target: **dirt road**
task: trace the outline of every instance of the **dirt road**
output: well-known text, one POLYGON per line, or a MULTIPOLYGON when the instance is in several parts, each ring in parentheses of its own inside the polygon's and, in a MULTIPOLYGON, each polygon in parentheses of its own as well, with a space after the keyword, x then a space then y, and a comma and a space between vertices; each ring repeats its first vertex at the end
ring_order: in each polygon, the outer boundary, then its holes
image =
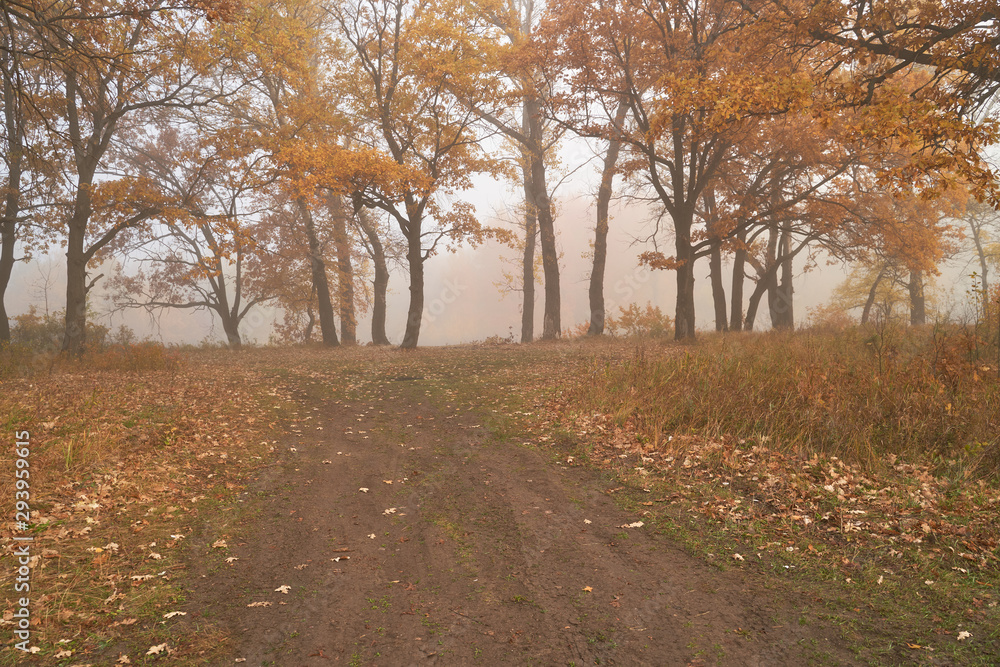
POLYGON ((300 413, 277 445, 281 457, 253 483, 229 526, 207 524, 191 543, 224 545, 191 549, 192 590, 186 609, 192 631, 206 622, 222 624, 234 639, 234 654, 220 664, 300 666, 327 665, 764 665, 851 664, 851 655, 839 646, 837 630, 801 624, 796 603, 737 572, 720 570, 690 557, 646 526, 627 527, 642 519, 619 508, 609 493, 616 481, 519 438, 495 437, 477 421, 476 412, 430 398, 423 377, 399 376, 392 391, 368 400, 347 399, 342 393, 319 397, 307 387, 295 387, 300 413))

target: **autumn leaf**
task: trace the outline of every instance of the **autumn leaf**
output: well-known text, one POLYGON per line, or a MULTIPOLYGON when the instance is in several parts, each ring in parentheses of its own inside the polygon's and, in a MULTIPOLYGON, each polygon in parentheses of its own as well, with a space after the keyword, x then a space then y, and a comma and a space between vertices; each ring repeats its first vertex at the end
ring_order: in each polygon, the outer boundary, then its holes
POLYGON ((168 650, 167 643, 151 646, 146 653, 147 656, 152 655, 157 655, 163 652, 168 650))

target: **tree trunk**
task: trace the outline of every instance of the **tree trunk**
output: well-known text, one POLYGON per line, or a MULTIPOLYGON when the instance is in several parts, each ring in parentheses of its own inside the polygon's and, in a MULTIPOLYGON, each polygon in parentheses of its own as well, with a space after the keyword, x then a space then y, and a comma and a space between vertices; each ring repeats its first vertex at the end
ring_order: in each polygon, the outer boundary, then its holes
POLYGON ((780 319, 777 313, 778 272, 780 268, 777 258, 777 251, 779 235, 775 227, 771 227, 769 234, 768 243, 763 265, 755 267, 758 273, 758 280, 749 300, 743 330, 752 332, 761 300, 765 294, 767 295, 769 312, 773 329, 775 325, 775 321, 780 319))
POLYGON ((9 342, 11 337, 9 321, 5 305, 5 295, 10 279, 14 262, 15 222, 7 216, 6 211, 11 210, 9 206, 5 206, 5 219, 0 224, 0 342, 9 342))
POLYGON ((979 260, 981 273, 980 272, 983 314, 984 321, 989 324, 992 319, 991 317, 992 307, 989 284, 989 264, 982 243, 982 230, 974 228, 973 235, 979 260))
POLYGON ((726 299, 722 275, 722 258, 721 253, 722 235, 717 228, 718 224, 716 212, 716 205, 713 188, 709 187, 705 190, 704 197, 706 209, 710 249, 710 281, 712 288, 716 331, 723 332, 728 330, 728 325, 726 309, 726 299))
POLYGON ((729 331, 726 302, 722 273, 721 240, 714 238, 711 242, 710 267, 710 275, 715 315, 715 323, 716 331, 721 332, 729 331))
POLYGON ((223 307, 217 310, 220 316, 227 341, 228 347, 233 350, 238 351, 242 349, 242 342, 239 330, 239 322, 223 307))
MULTIPOLYGON (((596 205, 597 209, 597 221, 595 233, 593 266, 589 286, 589 298, 591 315, 588 335, 602 335, 605 327, 605 317, 604 282, 607 253, 607 236, 609 228, 609 210, 614 174, 620 152, 621 142, 617 140, 611 140, 604 161, 596 205)), ((614 122, 616 129, 623 124, 628 108, 622 101, 616 111, 614 122)))
POLYGON ((421 226, 410 221, 412 232, 408 236, 408 246, 407 255, 410 283, 409 287, 410 299, 404 336, 401 347, 405 349, 412 349, 417 346, 420 330, 424 305, 424 261, 419 230, 421 226))
POLYGON ((10 328, 5 303, 5 296, 14 263, 14 247, 16 239, 17 219, 20 213, 20 192, 22 173, 23 156, 22 125, 19 115, 15 93, 10 77, 11 65, 5 63, 3 87, 4 109, 8 143, 8 162, 7 189, 0 224, 0 342, 10 342, 10 328))
POLYGON ((306 201, 301 198, 297 202, 300 214, 302 217, 309 246, 311 273, 314 287, 316 291, 322 341, 325 346, 339 346, 335 326, 331 296, 323 257, 313 218, 306 201))
POLYGON ((769 230, 768 241, 765 260, 765 274, 764 281, 767 292, 768 312, 772 329, 778 328, 781 323, 778 282, 778 251, 780 235, 776 225, 772 225, 769 230))
POLYGON ((691 232, 693 211, 678 214, 678 219, 674 221, 675 229, 675 243, 676 259, 678 263, 676 280, 677 296, 675 315, 675 340, 693 340, 696 336, 695 330, 694 267, 695 259, 691 242, 691 232))
POLYGON ((389 276, 383 244, 378 236, 376 228, 369 217, 368 209, 358 208, 356 212, 356 221, 367 239, 374 266, 373 299, 373 304, 371 330, 372 342, 376 345, 390 345, 385 331, 386 315, 386 295, 389 276))
POLYGON ((749 300, 745 319, 743 326, 743 331, 753 331, 755 320, 760 301, 765 293, 769 292, 767 279, 762 277, 758 282, 749 300))
POLYGON ((351 259, 351 246, 346 224, 347 220, 347 214, 340 196, 330 193, 328 197, 328 208, 334 225, 334 237, 338 267, 338 291, 341 328, 341 342, 346 345, 357 345, 356 328, 356 317, 354 299, 354 277, 351 259))
POLYGON ((307 344, 311 342, 312 334, 315 324, 315 314, 310 303, 307 307, 307 313, 308 319, 303 334, 303 342, 307 344))
POLYGON ((67 277, 65 323, 65 331, 62 349, 71 355, 78 356, 83 353, 86 341, 87 297, 87 268, 88 258, 84 250, 85 232, 91 211, 90 180, 79 183, 73 214, 68 225, 66 256, 67 260, 67 277))
POLYGON ((774 298, 769 300, 773 327, 777 329, 794 329, 793 290, 793 259, 791 255, 791 234, 786 228, 781 233, 778 244, 778 254, 775 260, 780 265, 780 282, 777 278, 776 271, 772 293, 774 298))
POLYGON ((522 166, 525 203, 525 218, 524 223, 525 243, 522 261, 523 272, 522 279, 522 296, 521 343, 529 343, 533 341, 534 329, 535 283, 534 263, 537 232, 537 219, 535 205, 535 196, 531 180, 531 174, 529 166, 530 157, 525 155, 526 164, 522 166))
POLYGON ((967 213, 968 219, 980 266, 980 276, 984 321, 988 323, 992 321, 991 314, 989 271, 989 262, 984 246, 984 235, 983 224, 985 224, 985 216, 989 215, 991 211, 989 205, 985 203, 979 204, 973 204, 971 210, 967 213), (976 220, 981 213, 983 218, 976 220))
POLYGON ((865 304, 863 308, 861 319, 861 324, 863 325, 867 323, 877 295, 877 290, 880 283, 884 277, 888 268, 883 266, 876 278, 871 287, 865 304))
MULTIPOLYGON (((232 307, 230 304, 226 277, 210 226, 206 225, 201 228, 203 234, 209 243, 215 257, 213 268, 217 274, 211 282, 216 301, 214 309, 220 318, 229 348, 237 351, 242 349, 242 341, 239 331, 240 318, 238 314, 240 305, 239 289, 237 284, 237 292, 234 298, 232 307)), ((238 252, 237 257, 237 266, 239 266, 240 256, 238 252)))
POLYGON ((552 211, 547 191, 546 174, 544 159, 544 142, 540 104, 536 98, 528 97, 525 102, 530 132, 529 137, 531 142, 530 151, 531 185, 534 206, 539 229, 544 278, 544 300, 542 340, 554 340, 561 334, 559 269, 552 211))
POLYGON ((743 299, 746 261, 747 251, 745 247, 746 237, 746 230, 741 228, 736 236, 740 245, 736 248, 734 256, 732 282, 731 307, 729 327, 733 331, 743 331, 743 299))
POLYGON ((921 270, 910 270, 908 287, 910 303, 910 322, 911 326, 923 326, 926 322, 926 304, 923 275, 921 270))

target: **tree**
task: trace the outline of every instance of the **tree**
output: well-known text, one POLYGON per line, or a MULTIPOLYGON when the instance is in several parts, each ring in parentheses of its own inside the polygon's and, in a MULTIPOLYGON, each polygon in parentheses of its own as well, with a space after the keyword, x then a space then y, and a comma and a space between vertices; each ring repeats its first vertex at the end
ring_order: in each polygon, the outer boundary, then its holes
POLYGON ((4 298, 15 261, 15 247, 26 226, 24 211, 26 197, 24 179, 29 170, 28 161, 29 110, 22 95, 25 85, 25 64, 17 42, 22 36, 8 16, 7 28, 0 36, 0 73, 3 89, 3 144, 2 157, 6 170, 3 186, 3 199, 0 223, 0 342, 10 341, 10 327, 4 303, 4 298))
POLYGON ((828 84, 841 105, 869 109, 871 113, 886 117, 883 136, 908 143, 914 160, 898 167, 884 178, 904 185, 915 180, 914 176, 929 177, 939 192, 946 188, 948 175, 959 176, 974 197, 999 203, 995 174, 983 159, 982 150, 998 139, 998 119, 976 115, 990 106, 1000 88, 1000 11, 995 0, 913 3, 901 0, 873 3, 861 0, 833 3, 790 4, 773 0, 741 0, 741 4, 754 18, 754 23, 778 34, 794 49, 831 74, 828 84), (924 80, 907 90, 909 111, 899 108, 903 101, 883 95, 887 82, 916 73, 924 80))
MULTIPOLYGON (((978 278, 980 283, 980 288, 983 294, 990 295, 990 265, 1000 257, 991 243, 1000 233, 1000 215, 985 203, 975 202, 970 202, 963 218, 967 225, 974 245, 979 266, 978 278)), ((986 311, 985 319, 989 322, 989 299, 985 299, 986 311)))
POLYGON ((181 9, 162 1, 146 1, 123 10, 115 3, 91 3, 86 12, 73 10, 63 14, 63 5, 31 8, 41 50, 39 75, 50 82, 47 93, 56 99, 61 115, 48 118, 47 126, 64 155, 66 198, 65 228, 67 265, 65 350, 77 355, 84 349, 87 312, 87 294, 97 278, 88 282, 87 267, 118 235, 164 213, 170 206, 152 183, 132 176, 107 181, 102 173, 107 155, 121 130, 151 108, 188 108, 208 103, 199 85, 202 73, 193 65, 200 61, 191 54, 204 45, 206 10, 195 7, 181 9))
POLYGON ((337 37, 351 58, 339 74, 338 88, 346 94, 346 104, 363 131, 356 139, 358 143, 386 153, 402 170, 414 175, 398 192, 381 187, 355 187, 354 203, 384 211, 395 221, 407 242, 406 260, 409 273, 409 304, 402 348, 416 347, 423 313, 424 291, 424 263, 445 241, 465 239, 477 242, 487 230, 478 223, 468 202, 444 200, 471 186, 471 174, 496 168, 483 153, 474 130, 475 114, 460 104, 449 91, 448 72, 452 67, 433 68, 427 60, 444 55, 457 59, 461 54, 441 49, 450 32, 437 14, 409 0, 363 0, 332 7, 328 11, 338 27, 337 37))
POLYGON ((857 70, 870 101, 874 96, 874 89, 895 74, 916 64, 933 70, 935 78, 944 81, 963 100, 961 108, 970 110, 989 101, 1000 88, 1000 27, 997 22, 998 8, 995 0, 967 0, 956 3, 927 2, 917 5, 899 0, 893 0, 876 4, 859 0, 828 4, 790 4, 765 0, 742 3, 760 20, 776 28, 783 28, 797 37, 790 42, 800 48, 813 49, 824 44, 827 59, 859 62, 862 66, 857 70))
POLYGON ((545 75, 545 54, 536 49, 534 38, 541 15, 542 3, 531 0, 503 0, 483 3, 448 3, 452 15, 464 16, 462 32, 455 38, 465 52, 483 55, 456 61, 449 80, 450 90, 480 119, 511 142, 516 148, 524 200, 524 234, 521 289, 522 293, 522 343, 534 339, 535 267, 536 237, 541 247, 544 293, 542 340, 556 339, 561 333, 561 301, 559 267, 548 168, 562 131, 545 117, 551 93, 548 79, 545 75))
MULTIPOLYGON (((614 137, 608 141, 608 146, 604 156, 600 182, 596 204, 596 219, 593 262, 588 294, 591 315, 587 335, 600 335, 604 332, 606 316, 604 294, 604 278, 607 254, 607 236, 609 229, 609 207, 612 195, 612 187, 622 143, 618 138, 614 137)), ((613 129, 619 127, 625 122, 628 107, 622 102, 617 108, 612 125, 613 129)))
POLYGON ((370 211, 360 206, 355 212, 353 221, 361 233, 362 242, 374 266, 374 272, 372 289, 373 295, 371 331, 372 343, 376 345, 390 345, 385 329, 386 323, 386 295, 389 275, 386 248, 383 238, 389 238, 389 232, 380 228, 381 226, 373 217, 370 211))
POLYGON ((230 124, 245 131, 242 135, 268 155, 271 173, 280 180, 293 205, 294 216, 278 216, 273 219, 297 226, 303 232, 285 235, 287 241, 302 239, 305 245, 312 283, 311 293, 315 299, 324 346, 337 346, 340 342, 336 332, 333 302, 323 245, 316 221, 316 209, 325 206, 325 196, 306 172, 311 166, 301 153, 324 144, 341 142, 346 125, 331 100, 336 97, 327 89, 328 79, 321 74, 321 65, 329 57, 328 44, 322 33, 328 28, 321 6, 309 0, 262 1, 249 3, 238 19, 217 34, 217 41, 234 54, 238 72, 239 90, 227 106, 230 124))
POLYGON ((561 101, 572 126, 585 135, 622 141, 630 153, 626 173, 643 179, 670 222, 675 252, 668 258, 656 247, 656 232, 651 236, 655 249, 641 258, 653 267, 676 270, 675 338, 683 339, 695 336, 694 279, 696 216, 703 196, 717 179, 732 149, 752 133, 757 120, 804 107, 810 97, 810 82, 764 33, 748 30, 749 17, 738 6, 721 0, 695 4, 639 0, 618 4, 597 5, 567 0, 553 5, 547 34, 560 61, 568 94, 561 101), (608 122, 620 103, 627 108, 628 123, 619 128, 608 122))
MULTIPOLYGON (((123 172, 138 174, 157 185, 175 205, 175 213, 133 234, 127 247, 120 243, 111 245, 138 259, 143 268, 131 275, 121 274, 112 280, 117 289, 116 304, 118 308, 143 308, 151 312, 164 309, 205 309, 213 311, 220 321, 230 349, 241 349, 240 325, 250 310, 275 298, 278 286, 274 276, 247 269, 267 246, 266 229, 257 218, 258 212, 245 209, 250 196, 258 186, 253 157, 220 149, 211 136, 196 135, 197 128, 177 129, 181 119, 170 117, 154 137, 145 141, 123 142, 116 160, 123 172)), ((148 124, 142 134, 151 132, 148 124)))
POLYGON ((346 345, 357 345, 354 282, 354 269, 352 264, 351 253, 352 244, 348 232, 346 207, 341 197, 330 193, 327 197, 327 205, 329 216, 333 223, 333 233, 337 262, 338 301, 341 327, 341 334, 342 342, 346 345))

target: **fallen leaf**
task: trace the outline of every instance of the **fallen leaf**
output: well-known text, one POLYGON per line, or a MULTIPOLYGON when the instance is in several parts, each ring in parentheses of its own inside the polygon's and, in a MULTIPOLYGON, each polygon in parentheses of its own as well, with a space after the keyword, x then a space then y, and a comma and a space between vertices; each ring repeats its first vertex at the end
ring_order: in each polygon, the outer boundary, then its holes
POLYGON ((583 591, 588 593, 592 592, 593 588, 591 586, 587 586, 582 589, 583 591))
POLYGON ((232 556, 226 558, 225 561, 227 564, 231 564, 240 559, 237 557, 232 556))
POLYGON ((247 604, 247 607, 253 608, 254 607, 267 607, 272 606, 272 603, 268 601, 258 601, 260 602, 255 602, 247 604))
POLYGON ((116 662, 116 664, 131 664, 129 657, 125 654, 121 654, 116 662))
POLYGON ((743 556, 742 555, 738 553, 734 553, 733 555, 733 559, 742 562, 745 560, 743 556))
POLYGON ((394 484, 393 483, 393 481, 391 480, 383 480, 383 483, 390 485, 394 484))
POLYGON ((213 548, 227 548, 227 544, 225 540, 222 539, 215 541, 212 545, 213 548))
POLYGON ((967 631, 960 631, 957 636, 957 641, 962 641, 973 636, 967 631))
POLYGON ((187 615, 187 612, 181 611, 175 611, 164 614, 164 619, 168 619, 172 618, 176 616, 182 616, 187 615))
POLYGON ((287 594, 290 590, 290 586, 286 585, 282 585, 275 589, 275 592, 279 592, 283 594, 287 594))
POLYGON ((167 650, 167 643, 151 646, 146 653, 147 656, 152 655, 157 655, 167 650))
POLYGON ((53 658, 67 658, 72 656, 72 651, 64 649, 54 654, 53 658))
POLYGON ((369 492, 369 488, 365 487, 358 488, 360 492, 367 493, 369 492))
POLYGON ((371 539, 375 539, 376 538, 376 534, 373 533, 369 535, 370 540, 371 539))

